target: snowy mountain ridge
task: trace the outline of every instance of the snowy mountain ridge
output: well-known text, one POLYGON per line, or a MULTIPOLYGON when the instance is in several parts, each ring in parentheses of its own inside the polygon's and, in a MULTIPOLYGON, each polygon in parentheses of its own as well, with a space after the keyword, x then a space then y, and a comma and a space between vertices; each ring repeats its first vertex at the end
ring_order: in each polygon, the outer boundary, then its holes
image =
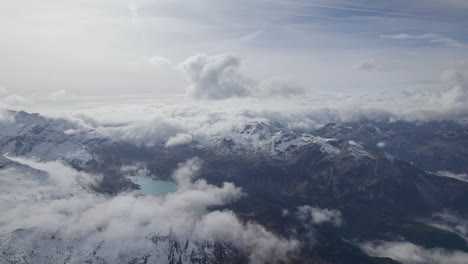
POLYGON ((226 135, 220 135, 204 140, 197 145, 197 147, 213 149, 217 153, 223 155, 234 155, 255 154, 264 155, 277 158, 287 158, 293 156, 295 152, 310 146, 317 146, 323 154, 332 157, 341 153, 345 153, 355 157, 361 157, 365 156, 372 157, 361 145, 353 141, 345 142, 332 138, 326 138, 314 135, 312 133, 298 132, 288 129, 275 122, 271 124, 263 122, 253 122, 247 124, 241 129, 235 129, 230 133, 226 135))

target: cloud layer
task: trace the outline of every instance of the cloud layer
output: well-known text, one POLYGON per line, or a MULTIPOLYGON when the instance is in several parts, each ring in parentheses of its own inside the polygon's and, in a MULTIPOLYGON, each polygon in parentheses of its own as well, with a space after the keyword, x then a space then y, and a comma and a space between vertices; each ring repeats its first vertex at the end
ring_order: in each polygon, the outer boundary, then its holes
POLYGON ((28 250, 33 246, 40 252, 39 256, 45 258, 50 250, 46 249, 52 241, 49 237, 52 235, 62 242, 64 254, 70 250, 65 248, 72 245, 71 262, 80 262, 86 254, 95 250, 97 255, 109 262, 116 262, 121 252, 131 255, 138 255, 141 250, 151 248, 151 242, 148 238, 149 234, 169 235, 180 241, 221 241, 235 246, 248 255, 252 263, 260 263, 273 257, 278 260, 285 259, 298 248, 298 242, 277 236, 255 223, 241 223, 232 211, 215 211, 207 213, 207 206, 222 205, 239 198, 243 195, 240 189, 228 182, 219 187, 209 184, 202 179, 196 179, 201 163, 199 159, 191 159, 180 165, 172 176, 178 187, 177 191, 162 197, 144 196, 128 193, 110 197, 94 193, 89 188, 90 184, 94 184, 99 177, 75 171, 57 162, 41 163, 24 159, 16 160, 45 172, 39 174, 23 165, 16 165, 0 171, 2 181, 0 196, 0 205, 2 213, 0 217, 0 240, 9 243, 2 243, 2 250, 7 251, 14 250, 19 254, 28 250), (27 230, 29 235, 24 238, 20 232, 14 230, 27 230), (42 239, 42 246, 36 242, 42 239), (45 234, 49 239, 43 239, 45 234))

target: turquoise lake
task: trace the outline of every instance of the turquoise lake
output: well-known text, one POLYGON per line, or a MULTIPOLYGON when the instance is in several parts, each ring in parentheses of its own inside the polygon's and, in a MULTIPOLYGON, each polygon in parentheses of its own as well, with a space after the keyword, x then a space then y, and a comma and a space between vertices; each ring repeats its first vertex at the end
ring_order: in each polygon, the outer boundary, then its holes
POLYGON ((177 186, 174 182, 170 181, 160 180, 155 180, 147 177, 139 176, 132 176, 127 178, 132 181, 132 182, 140 186, 139 193, 146 195, 159 196, 164 196, 165 194, 174 192, 177 190, 177 186))

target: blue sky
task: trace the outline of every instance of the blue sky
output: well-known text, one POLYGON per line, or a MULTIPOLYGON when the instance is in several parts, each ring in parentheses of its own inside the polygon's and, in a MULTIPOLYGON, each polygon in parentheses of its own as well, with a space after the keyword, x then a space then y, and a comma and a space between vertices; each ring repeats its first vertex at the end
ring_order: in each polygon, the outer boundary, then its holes
POLYGON ((240 70, 250 78, 257 80, 280 80, 293 83, 307 90, 399 90, 432 89, 440 85, 443 72, 465 62, 468 56, 468 2, 464 0, 355 0, 351 1, 339 0, 316 1, 294 0, 227 0, 223 1, 205 0, 184 1, 178 0, 108 0, 98 1, 84 0, 62 1, 56 0, 34 1, 18 0, 5 3, 0 13, 0 85, 3 96, 40 96, 61 91, 77 96, 105 96, 110 94, 157 95, 169 93, 184 93, 188 83, 176 65, 189 57, 201 53, 212 55, 227 53, 234 54, 241 59, 240 70))

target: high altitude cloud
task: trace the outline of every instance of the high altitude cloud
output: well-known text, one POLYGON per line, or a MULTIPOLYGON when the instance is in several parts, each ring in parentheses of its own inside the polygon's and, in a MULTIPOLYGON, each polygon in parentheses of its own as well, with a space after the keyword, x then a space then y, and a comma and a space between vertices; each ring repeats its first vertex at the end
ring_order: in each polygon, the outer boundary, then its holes
POLYGON ((211 99, 215 100, 236 97, 265 97, 280 96, 285 97, 304 94, 304 90, 300 87, 296 85, 284 82, 274 81, 267 81, 260 84, 240 72, 241 59, 233 54, 220 54, 214 55, 198 54, 187 59, 180 64, 179 68, 185 72, 191 83, 187 90, 187 95, 192 98, 197 99, 211 99))
POLYGON ((381 35, 382 38, 396 39, 403 40, 408 39, 410 40, 425 39, 429 40, 430 43, 434 43, 441 44, 452 47, 461 48, 468 48, 468 44, 462 42, 455 39, 451 38, 441 35, 432 33, 426 34, 417 35, 402 33, 398 34, 392 35, 381 35))
POLYGON ((209 184, 204 179, 196 179, 201 163, 199 159, 191 159, 180 165, 173 175, 173 179, 178 185, 177 191, 162 197, 140 196, 130 192, 111 197, 95 193, 89 188, 99 180, 98 176, 76 171, 57 162, 41 163, 24 159, 16 159, 19 163, 15 163, 0 170, 2 181, 0 188, 0 208, 2 212, 0 216, 0 247, 4 254, 1 258, 29 258, 28 252, 34 248, 37 253, 33 258, 38 261, 58 257, 53 262, 67 259, 72 263, 81 263, 90 256, 113 263, 126 256, 143 256, 155 246, 151 240, 152 234, 168 235, 179 241, 221 241, 235 246, 248 255, 252 263, 261 263, 272 257, 282 261, 298 248, 298 242, 277 236, 255 223, 241 223, 231 211, 217 211, 206 213, 208 206, 221 205, 240 198, 243 194, 240 189, 230 183, 225 183, 220 187, 209 184), (50 247, 56 247, 58 253, 51 254, 50 247))
POLYGON ((437 264, 441 263, 448 264, 465 264, 468 258, 468 253, 461 251, 452 251, 439 248, 430 248, 430 249, 419 246, 409 242, 396 242, 379 241, 375 242, 367 242, 360 245, 361 249, 368 255, 378 257, 388 257, 405 264, 437 264))

